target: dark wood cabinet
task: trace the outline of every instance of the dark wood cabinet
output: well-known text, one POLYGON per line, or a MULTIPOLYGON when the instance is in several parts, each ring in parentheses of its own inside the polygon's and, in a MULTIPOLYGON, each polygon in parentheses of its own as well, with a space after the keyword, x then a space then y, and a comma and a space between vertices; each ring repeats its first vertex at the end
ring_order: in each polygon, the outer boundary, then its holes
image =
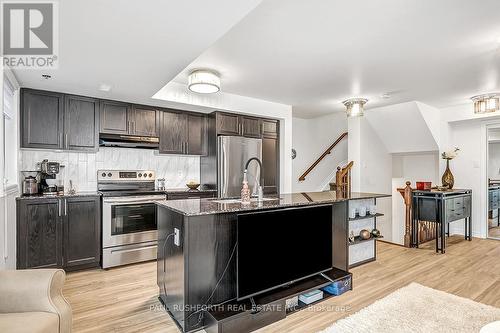
POLYGON ((63 149, 72 150, 95 151, 98 147, 98 141, 99 115, 98 100, 92 98, 28 89, 21 89, 21 148, 63 149))
POLYGON ((26 89, 21 89, 20 113, 21 125, 21 148, 64 149, 64 144, 63 140, 64 132, 64 122, 63 118, 64 104, 64 95, 59 93, 26 89))
POLYGON ((215 112, 215 123, 217 135, 224 135, 241 136, 255 138, 267 137, 274 138, 278 138, 279 128, 279 121, 275 120, 255 117, 219 112, 215 112))
POLYGON ((240 121, 241 125, 240 126, 241 130, 240 135, 246 137, 259 138, 262 136, 261 125, 261 119, 252 117, 241 116, 240 121))
POLYGON ((100 201, 99 197, 90 197, 84 196, 82 197, 69 197, 64 200, 64 214, 65 220, 63 224, 64 228, 64 267, 69 269, 75 267, 85 267, 83 266, 95 267, 99 265, 100 261, 101 244, 100 201))
POLYGON ((235 114, 221 113, 217 111, 216 115, 216 130, 218 135, 240 135, 240 116, 235 114))
POLYGON ((206 138, 207 134, 207 119, 206 115, 202 114, 187 114, 187 125, 188 129, 187 142, 187 154, 192 155, 205 155, 207 152, 207 142, 206 138))
POLYGON ((100 133, 107 134, 115 134, 128 135, 130 126, 129 115, 130 104, 120 102, 112 101, 107 101, 103 100, 100 104, 100 133))
POLYGON ((179 112, 162 111, 160 118, 160 129, 159 148, 159 152, 163 154, 185 154, 186 134, 188 130, 188 126, 185 115, 179 112))
POLYGON ((65 97, 64 120, 64 148, 71 150, 88 150, 95 151, 98 147, 99 117, 99 100, 92 98, 79 96, 67 95, 65 97))
POLYGON ((129 117, 131 123, 130 128, 129 134, 140 136, 155 137, 159 136, 159 125, 160 121, 159 112, 155 108, 143 106, 134 106, 128 110, 132 113, 130 114, 129 117))
POLYGON ((262 161, 264 173, 264 185, 263 189, 265 194, 275 194, 279 193, 279 146, 277 138, 270 138, 264 137, 262 140, 262 161))
POLYGON ((262 135, 261 119, 259 118, 247 116, 243 116, 235 114, 216 112, 215 116, 216 118, 216 129, 217 135, 246 136, 244 137, 260 138, 262 135))
POLYGON ((159 149, 160 153, 165 154, 203 155, 206 154, 207 145, 206 141, 207 131, 207 119, 205 114, 184 113, 171 110, 173 111, 165 111, 161 112, 160 121, 160 136, 159 149))
POLYGON ((34 268, 49 268, 62 267, 63 263, 62 250, 62 239, 61 206, 58 199, 32 199, 18 201, 17 212, 17 269, 34 268))
POLYGON ((279 122, 276 120, 262 120, 262 133, 263 137, 276 138, 278 137, 279 130, 278 125, 279 127, 279 122))
POLYGON ((17 269, 36 268, 64 268, 68 270, 74 270, 99 266, 101 245, 100 244, 101 223, 100 218, 100 196, 77 196, 73 197, 22 199, 17 201, 17 269))

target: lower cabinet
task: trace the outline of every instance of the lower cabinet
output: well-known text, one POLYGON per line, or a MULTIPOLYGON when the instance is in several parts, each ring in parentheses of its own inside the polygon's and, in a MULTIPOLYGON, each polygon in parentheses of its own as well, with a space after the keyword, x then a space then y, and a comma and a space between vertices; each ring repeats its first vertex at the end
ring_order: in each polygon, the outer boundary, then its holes
POLYGON ((101 235, 100 208, 100 196, 77 196, 73 197, 24 199, 17 201, 17 269, 36 268, 63 268, 67 270, 74 270, 94 267, 98 267, 100 263, 101 235))

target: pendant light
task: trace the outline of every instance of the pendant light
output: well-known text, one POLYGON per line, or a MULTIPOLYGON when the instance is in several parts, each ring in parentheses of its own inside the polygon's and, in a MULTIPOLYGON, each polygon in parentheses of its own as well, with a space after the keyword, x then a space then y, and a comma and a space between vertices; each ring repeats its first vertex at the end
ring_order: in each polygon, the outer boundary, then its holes
POLYGON ((192 91, 198 93, 206 94, 215 93, 220 91, 220 81, 219 74, 214 71, 208 70, 194 70, 189 74, 188 81, 188 88, 192 91))
POLYGON ((494 112, 500 110, 500 105, 499 101, 500 95, 499 93, 491 93, 489 94, 484 94, 475 96, 470 99, 474 102, 474 113, 479 114, 494 112))
POLYGON ((364 108, 364 104, 366 104, 368 100, 369 99, 361 98, 352 98, 346 100, 342 102, 346 107, 347 117, 352 117, 363 116, 364 108))

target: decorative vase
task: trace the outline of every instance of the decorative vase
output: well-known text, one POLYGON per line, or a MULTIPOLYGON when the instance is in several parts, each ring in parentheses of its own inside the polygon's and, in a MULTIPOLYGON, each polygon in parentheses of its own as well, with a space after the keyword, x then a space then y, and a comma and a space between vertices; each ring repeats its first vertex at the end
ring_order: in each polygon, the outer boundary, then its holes
POLYGON ((452 189, 454 185, 454 177, 449 167, 449 159, 446 159, 447 165, 446 164, 446 169, 442 177, 442 183, 443 187, 447 187, 448 189, 452 189))

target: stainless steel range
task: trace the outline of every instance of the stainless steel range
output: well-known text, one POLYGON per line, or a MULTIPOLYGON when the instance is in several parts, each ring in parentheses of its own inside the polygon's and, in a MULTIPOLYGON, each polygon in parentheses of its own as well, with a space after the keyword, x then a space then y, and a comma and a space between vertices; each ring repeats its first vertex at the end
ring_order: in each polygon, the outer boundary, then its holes
POLYGON ((166 199, 165 193, 155 191, 155 172, 148 170, 98 170, 98 189, 102 195, 102 244, 103 248, 102 255, 102 264, 103 268, 156 259, 157 245, 156 209, 154 201, 166 199))

